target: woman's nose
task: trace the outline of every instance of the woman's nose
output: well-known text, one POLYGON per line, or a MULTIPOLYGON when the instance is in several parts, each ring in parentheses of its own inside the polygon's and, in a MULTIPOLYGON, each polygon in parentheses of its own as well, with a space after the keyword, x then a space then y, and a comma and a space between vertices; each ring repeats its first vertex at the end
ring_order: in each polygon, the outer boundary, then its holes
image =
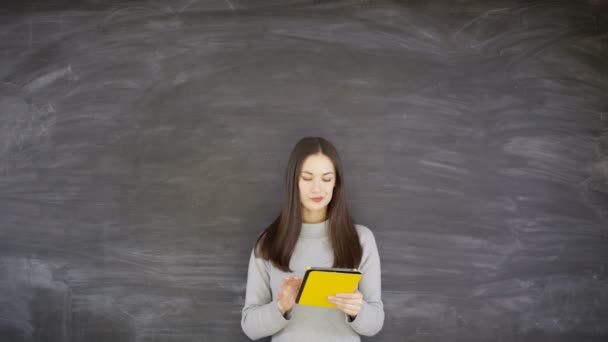
POLYGON ((320 190, 321 188, 321 184, 320 180, 314 180, 313 183, 313 190, 320 190))

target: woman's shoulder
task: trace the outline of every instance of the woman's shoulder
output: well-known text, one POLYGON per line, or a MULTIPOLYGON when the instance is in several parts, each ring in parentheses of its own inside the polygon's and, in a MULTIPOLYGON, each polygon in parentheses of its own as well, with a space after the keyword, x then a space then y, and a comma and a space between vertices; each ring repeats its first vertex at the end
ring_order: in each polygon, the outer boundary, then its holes
POLYGON ((363 243, 367 242, 368 241, 375 241, 374 235, 371 229, 364 225, 356 223, 354 225, 361 241, 363 243))

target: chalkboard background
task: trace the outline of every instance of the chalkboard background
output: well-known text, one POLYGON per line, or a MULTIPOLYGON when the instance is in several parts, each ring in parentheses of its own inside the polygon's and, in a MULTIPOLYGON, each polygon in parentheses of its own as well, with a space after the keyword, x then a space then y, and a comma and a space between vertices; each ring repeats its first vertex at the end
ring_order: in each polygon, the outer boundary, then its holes
POLYGON ((356 220, 374 231, 380 251, 386 322, 376 341, 604 341, 608 340, 608 1, 253 1, 235 0, 213 1, 56 1, 3 2, 0 18, 0 341, 247 341, 240 324, 249 254, 256 235, 278 215, 285 167, 290 150, 298 139, 307 135, 324 136, 335 144, 344 160, 350 207, 356 220))

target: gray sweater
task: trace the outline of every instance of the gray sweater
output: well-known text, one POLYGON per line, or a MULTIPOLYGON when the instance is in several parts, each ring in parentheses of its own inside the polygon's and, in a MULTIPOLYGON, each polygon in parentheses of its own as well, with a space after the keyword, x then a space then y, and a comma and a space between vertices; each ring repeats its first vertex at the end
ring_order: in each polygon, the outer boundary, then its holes
POLYGON ((290 262, 290 267, 293 273, 287 273, 275 268, 269 261, 254 257, 253 249, 249 261, 245 302, 242 312, 241 326, 244 332, 250 339, 255 340, 272 335, 272 342, 325 341, 340 342, 360 341, 359 335, 373 336, 381 330, 384 320, 384 311, 381 296, 381 275, 379 254, 373 233, 369 228, 361 225, 355 225, 363 248, 362 260, 359 268, 363 275, 357 288, 363 294, 363 303, 360 311, 353 321, 343 312, 334 308, 315 307, 296 304, 282 316, 277 306, 279 286, 284 276, 293 275, 303 278, 307 266, 320 267, 331 267, 333 263, 333 252, 328 232, 328 221, 315 224, 303 223, 301 233, 290 262))

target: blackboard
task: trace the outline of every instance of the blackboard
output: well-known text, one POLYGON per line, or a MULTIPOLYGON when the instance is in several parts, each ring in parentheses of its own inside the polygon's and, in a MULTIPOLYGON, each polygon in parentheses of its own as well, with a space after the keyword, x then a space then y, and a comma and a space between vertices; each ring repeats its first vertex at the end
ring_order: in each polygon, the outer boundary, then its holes
POLYGON ((292 146, 303 136, 322 136, 334 143, 343 158, 349 205, 356 221, 373 230, 380 251, 386 321, 375 341, 603 341, 608 340, 608 3, 604 1, 196 1, 40 1, 3 1, 0 21, 0 341, 247 341, 240 327, 248 258, 254 239, 279 213, 284 169, 292 146))

